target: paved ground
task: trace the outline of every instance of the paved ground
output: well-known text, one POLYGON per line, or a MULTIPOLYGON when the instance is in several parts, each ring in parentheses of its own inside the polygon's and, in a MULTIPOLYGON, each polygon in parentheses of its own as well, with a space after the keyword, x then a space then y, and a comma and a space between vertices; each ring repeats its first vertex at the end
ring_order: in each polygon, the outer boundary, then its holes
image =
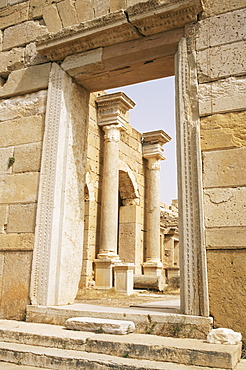
POLYGON ((51 369, 47 369, 27 366, 19 365, 12 364, 4 362, 0 362, 0 370, 49 370, 51 369))

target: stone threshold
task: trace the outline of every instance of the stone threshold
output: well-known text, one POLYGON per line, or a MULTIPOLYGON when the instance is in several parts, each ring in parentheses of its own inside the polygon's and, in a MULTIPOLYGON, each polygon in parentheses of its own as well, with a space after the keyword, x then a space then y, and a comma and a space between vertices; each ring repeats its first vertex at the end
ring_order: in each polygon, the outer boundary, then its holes
POLYGON ((206 339, 206 337, 212 328, 213 320, 211 317, 206 317, 186 315, 176 313, 172 313, 168 310, 155 308, 141 308, 111 307, 101 306, 79 303, 74 303, 76 304, 61 306, 38 306, 27 305, 26 322, 43 323, 57 325, 65 325, 66 320, 73 317, 90 317, 106 319, 134 321, 137 333, 149 334, 153 334, 170 337, 181 337, 202 339, 206 339))

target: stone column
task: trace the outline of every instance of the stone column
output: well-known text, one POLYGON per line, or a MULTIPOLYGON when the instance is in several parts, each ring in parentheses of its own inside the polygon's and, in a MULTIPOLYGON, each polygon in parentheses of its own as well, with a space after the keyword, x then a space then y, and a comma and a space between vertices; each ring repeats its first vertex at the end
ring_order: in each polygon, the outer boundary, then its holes
POLYGON ((144 271, 144 275, 161 275, 163 267, 160 256, 160 161, 165 159, 163 154, 164 150, 161 146, 172 139, 162 130, 157 131, 148 132, 143 134, 143 157, 148 160, 148 174, 147 197, 147 213, 146 217, 147 227, 146 244, 147 242, 146 261, 143 265, 144 271))
POLYGON ((117 252, 118 242, 118 216, 119 208, 118 202, 119 194, 119 154, 120 132, 125 129, 125 126, 128 121, 127 116, 128 110, 134 107, 135 103, 123 93, 115 93, 101 96, 97 98, 98 110, 98 125, 101 126, 105 133, 104 138, 104 152, 103 173, 102 196, 101 213, 100 244, 99 253, 95 262, 96 269, 95 273, 96 283, 96 287, 107 288, 111 288, 113 280, 112 273, 112 268, 114 264, 120 264, 120 259, 117 252))

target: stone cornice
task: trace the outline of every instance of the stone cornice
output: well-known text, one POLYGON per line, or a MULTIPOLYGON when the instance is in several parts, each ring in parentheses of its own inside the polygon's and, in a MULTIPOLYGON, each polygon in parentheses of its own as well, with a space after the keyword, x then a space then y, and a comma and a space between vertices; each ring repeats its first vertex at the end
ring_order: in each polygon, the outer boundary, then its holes
POLYGON ((156 131, 152 131, 146 132, 142 134, 143 142, 143 146, 145 146, 147 144, 151 145, 154 144, 158 143, 162 145, 170 141, 171 139, 171 138, 165 131, 161 130, 154 130, 156 131))
POLYGON ((202 9, 201 0, 168 0, 164 3, 160 0, 150 0, 145 3, 138 4, 129 8, 125 11, 121 10, 96 19, 66 28, 55 34, 48 34, 39 38, 37 42, 37 50, 42 54, 46 56, 52 61, 62 60, 69 55, 97 48, 137 39, 150 35, 169 30, 184 27, 185 24, 197 20, 197 15, 202 9))

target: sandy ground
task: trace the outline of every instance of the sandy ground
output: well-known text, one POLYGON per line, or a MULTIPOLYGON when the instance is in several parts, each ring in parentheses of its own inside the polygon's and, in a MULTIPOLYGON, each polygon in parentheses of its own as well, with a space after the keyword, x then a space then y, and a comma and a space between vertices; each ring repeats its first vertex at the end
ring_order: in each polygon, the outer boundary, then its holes
POLYGON ((78 294, 76 299, 76 303, 83 303, 99 305, 105 306, 124 307, 129 307, 133 305, 137 305, 149 302, 153 302, 173 300, 179 298, 179 290, 164 293, 160 293, 143 290, 135 290, 133 295, 129 296, 115 292, 113 288, 107 291, 98 290, 94 288, 87 289, 81 289, 78 294))

